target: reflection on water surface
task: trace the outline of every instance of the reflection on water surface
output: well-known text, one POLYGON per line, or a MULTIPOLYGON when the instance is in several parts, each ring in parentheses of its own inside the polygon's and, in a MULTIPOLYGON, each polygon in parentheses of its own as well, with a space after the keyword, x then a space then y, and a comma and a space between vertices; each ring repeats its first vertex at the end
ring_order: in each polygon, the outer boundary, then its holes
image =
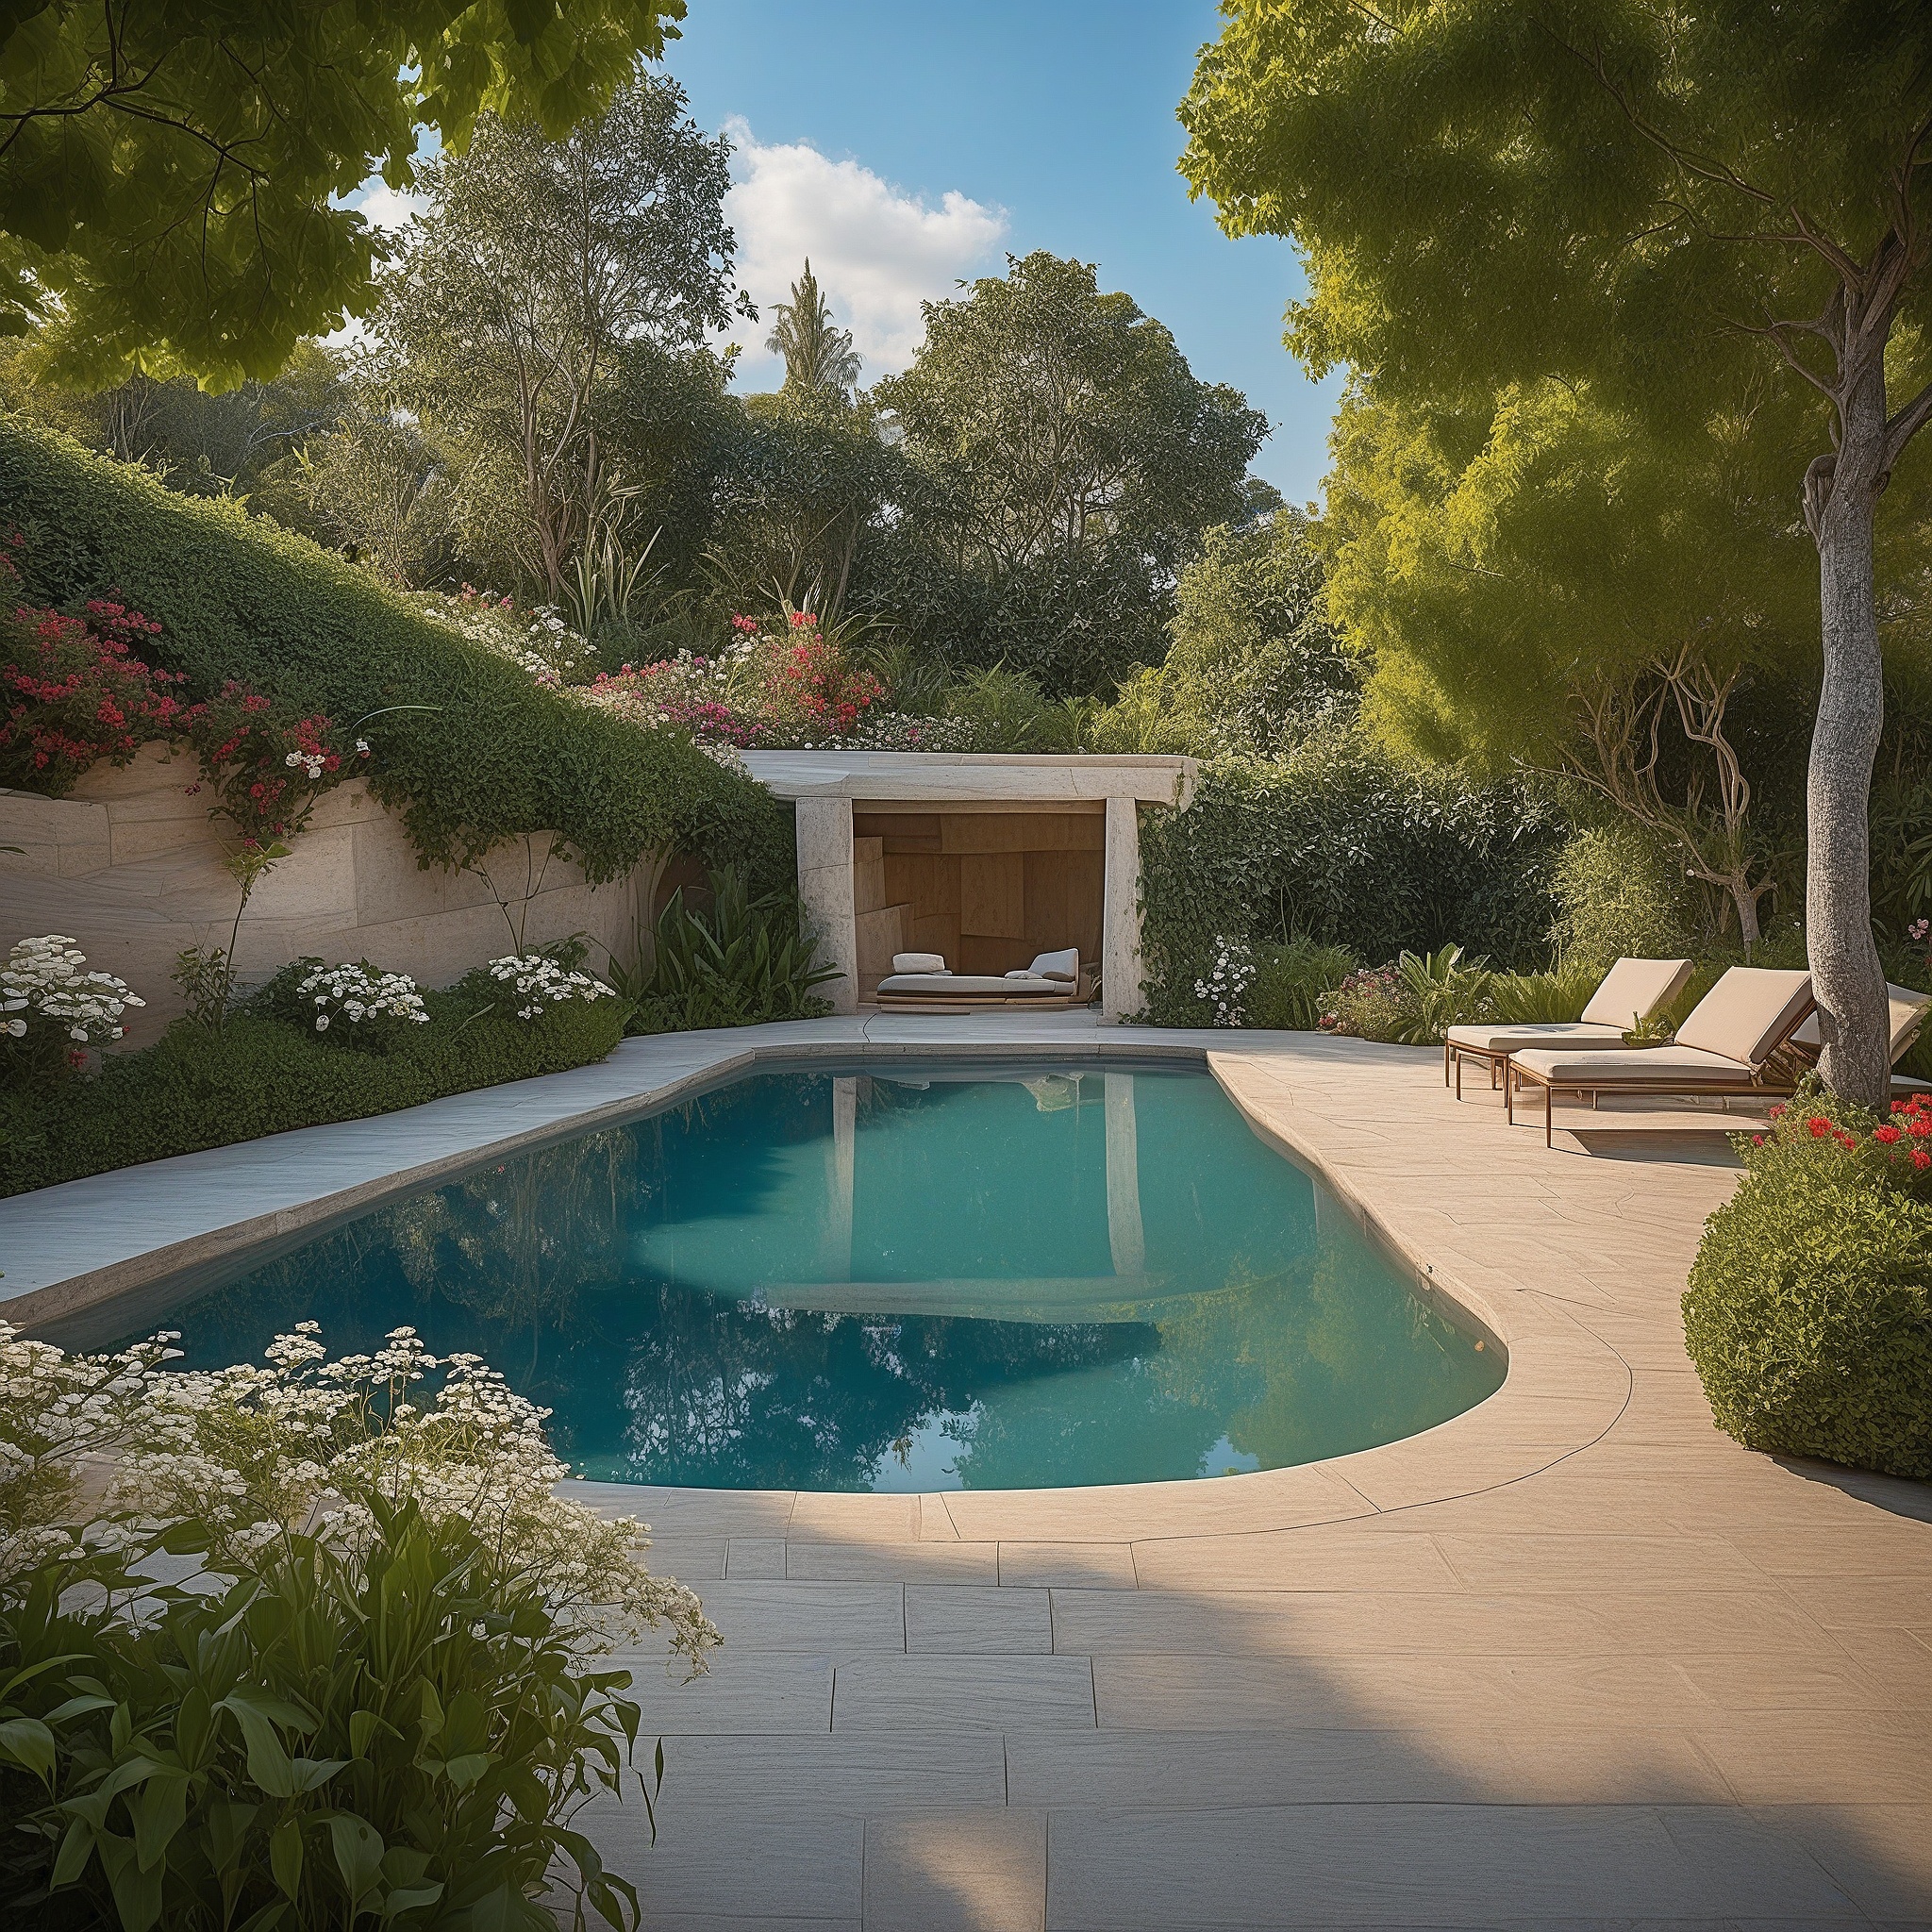
POLYGON ((312 1317, 334 1350, 367 1347, 396 1324, 413 1323, 435 1351, 475 1349, 552 1410, 558 1451, 589 1477, 710 1486, 868 1490, 1032 1487, 1206 1476, 1305 1462, 1415 1433, 1472 1406, 1499 1385, 1505 1365, 1412 1296, 1386 1259, 1307 1175, 1261 1144, 1207 1074, 1052 1070, 999 1074, 933 1067, 887 1077, 810 1073, 761 1074, 641 1122, 540 1150, 368 1215, 169 1313, 196 1365, 255 1357, 275 1332, 312 1317))

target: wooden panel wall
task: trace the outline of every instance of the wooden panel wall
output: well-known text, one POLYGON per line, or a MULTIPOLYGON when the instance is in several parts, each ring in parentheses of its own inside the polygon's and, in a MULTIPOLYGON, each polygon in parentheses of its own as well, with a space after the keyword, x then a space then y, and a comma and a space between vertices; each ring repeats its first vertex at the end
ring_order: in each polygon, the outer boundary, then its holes
POLYGON ((999 973, 1024 966, 1039 953, 1076 945, 1084 960, 1098 964, 1104 889, 1104 816, 1091 812, 855 812, 855 837, 879 841, 885 903, 908 905, 907 949, 941 953, 957 972, 999 973))

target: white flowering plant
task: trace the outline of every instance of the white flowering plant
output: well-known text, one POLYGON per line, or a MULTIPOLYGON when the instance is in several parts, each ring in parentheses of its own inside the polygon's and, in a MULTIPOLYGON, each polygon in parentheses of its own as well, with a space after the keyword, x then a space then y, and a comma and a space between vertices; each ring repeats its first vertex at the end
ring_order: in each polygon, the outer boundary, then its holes
POLYGON ((302 959, 292 988, 294 1005, 306 1030, 368 1052, 391 1045, 407 1027, 428 1024, 430 1016, 419 985, 407 974, 379 972, 366 960, 332 965, 313 958, 302 959))
POLYGON ((84 1063, 86 1051, 124 1038, 123 1015, 145 1005, 119 976, 87 969, 86 958, 71 937, 52 933, 16 941, 0 969, 0 1068, 12 1079, 42 1080, 75 1071, 84 1063))
POLYGON ((556 1491, 564 1471, 543 1439, 545 1416, 471 1355, 438 1360, 407 1327, 372 1354, 331 1360, 310 1323, 273 1343, 263 1365, 185 1372, 167 1334, 113 1357, 74 1357, 0 1327, 0 1806, 26 1833, 0 1861, 0 1916, 72 1889, 102 1923, 129 1928, 340 1924, 554 1925, 558 1873, 573 1867, 577 1924, 587 1906, 613 1927, 637 1925, 638 1902, 569 1823, 582 1803, 635 1786, 649 1806, 658 1779, 634 1770, 640 1717, 624 1670, 597 1668, 600 1656, 655 1626, 692 1672, 719 1641, 692 1593, 645 1570, 641 1524, 602 1517, 556 1491), (155 1580, 168 1551, 197 1565, 172 1583, 155 1580))
POLYGON ((618 997, 614 989, 587 973, 573 969, 562 959, 543 952, 506 956, 490 961, 481 969, 483 979, 493 984, 499 998, 507 998, 517 1018, 526 1023, 541 1020, 560 1005, 618 997))
POLYGON ((513 598, 463 586, 458 595, 420 592, 411 599, 425 615, 514 663, 539 684, 553 688, 585 684, 598 670, 595 646, 567 624, 556 606, 539 606, 525 617, 517 611, 513 598))
POLYGON ((1196 978, 1194 989, 1196 997, 1211 1006, 1213 1024, 1218 1027, 1241 1027, 1244 1023, 1244 1000, 1257 971, 1251 945, 1245 941, 1218 935, 1213 942, 1208 972, 1205 978, 1196 978))

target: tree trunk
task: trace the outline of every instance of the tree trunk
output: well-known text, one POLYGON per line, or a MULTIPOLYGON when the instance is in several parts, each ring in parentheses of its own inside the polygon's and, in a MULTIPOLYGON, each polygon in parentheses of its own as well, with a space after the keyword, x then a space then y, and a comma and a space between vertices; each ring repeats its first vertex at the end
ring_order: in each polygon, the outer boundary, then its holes
POLYGON ((1886 404, 1882 362, 1874 358, 1842 406, 1840 438, 1827 494, 1812 524, 1821 561, 1824 675, 1807 775, 1807 938, 1823 1037, 1822 1077, 1834 1092, 1883 1112, 1890 1093, 1890 1032, 1885 980, 1871 926, 1869 798, 1883 717, 1883 688, 1874 588, 1874 528, 1876 500, 1885 484, 1886 404))
POLYGON ((1757 893, 1752 891, 1744 874, 1740 872, 1728 884, 1740 922, 1741 944, 1747 962, 1761 937, 1757 910, 1757 893))

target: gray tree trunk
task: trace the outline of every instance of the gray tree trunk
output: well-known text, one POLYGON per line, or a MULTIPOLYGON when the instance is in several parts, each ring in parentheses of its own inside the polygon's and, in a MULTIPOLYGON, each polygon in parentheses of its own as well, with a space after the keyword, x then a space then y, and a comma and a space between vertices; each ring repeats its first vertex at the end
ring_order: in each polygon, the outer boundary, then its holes
POLYGON ((1882 362, 1875 358, 1842 407, 1840 439, 1824 500, 1810 518, 1821 561, 1824 674, 1807 775, 1807 939, 1824 1043, 1821 1076, 1835 1092, 1883 1112, 1890 1093, 1890 1025, 1884 976, 1871 926, 1869 798, 1883 717, 1883 687, 1874 587, 1874 529, 1876 500, 1886 482, 1886 401, 1882 362))

